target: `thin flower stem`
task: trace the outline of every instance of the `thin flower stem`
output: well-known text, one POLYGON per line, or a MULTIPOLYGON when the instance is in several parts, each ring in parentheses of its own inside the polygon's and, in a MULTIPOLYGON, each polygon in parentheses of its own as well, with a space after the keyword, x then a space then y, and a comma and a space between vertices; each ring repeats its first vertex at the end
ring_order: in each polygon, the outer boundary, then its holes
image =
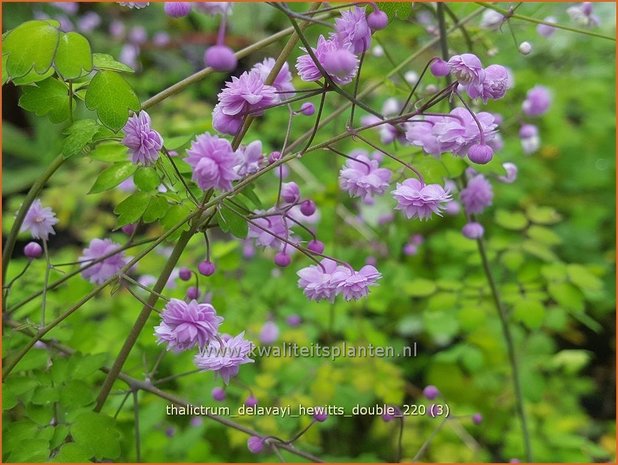
MULTIPOLYGON (((388 50, 388 47, 385 47, 383 42, 377 37, 375 37, 376 42, 381 46, 385 56, 390 63, 393 67, 397 68, 397 64, 392 56, 388 50)), ((400 79, 411 89, 414 87, 410 84, 401 70, 402 69, 398 69, 397 73, 400 79)))
POLYGON ((486 8, 494 10, 502 14, 507 18, 517 19, 536 24, 552 26, 552 27, 568 31, 600 38, 612 41, 616 41, 615 37, 608 36, 590 31, 584 30, 562 25, 557 23, 549 22, 518 14, 514 14, 512 11, 496 6, 495 4, 483 2, 474 2, 486 8))
MULTIPOLYGON (((52 290, 58 287, 73 277, 85 270, 124 250, 142 245, 155 241, 155 239, 146 239, 133 243, 129 243, 120 249, 116 249, 109 253, 95 260, 89 260, 56 265, 54 265, 55 267, 73 264, 88 263, 88 264, 66 275, 62 278, 54 282, 47 287, 48 290, 52 290)), ((40 290, 16 304, 8 308, 7 314, 10 314, 41 295, 44 291, 40 290)))
MULTIPOLYGON (((366 52, 364 49, 360 57, 359 65, 355 80, 353 94, 354 100, 358 99, 357 98, 361 72, 366 52)), ((354 127, 354 115, 356 106, 354 101, 352 103, 349 125, 350 128, 354 127)))
POLYGON ((153 386, 154 385, 159 385, 176 379, 194 374, 196 374, 202 371, 201 369, 196 369, 178 374, 172 375, 167 377, 152 381, 153 386))
POLYGON ((397 446, 397 450, 396 463, 400 463, 402 458, 403 452, 403 440, 404 422, 404 418, 402 414, 399 418, 399 429, 397 446))
POLYGON ((131 394, 133 392, 130 390, 126 392, 124 397, 116 411, 113 417, 114 419, 118 419, 117 418, 126 402, 131 394))
POLYGON ((172 157, 167 149, 163 145, 162 150, 171 164, 178 178, 181 182, 196 206, 200 203, 187 184, 184 178, 180 172, 172 157))
POLYGON ((3 296, 4 296, 2 304, 3 304, 3 311, 6 312, 6 302, 8 298, 12 285, 20 278, 24 275, 29 268, 32 263, 32 259, 29 259, 25 266, 20 273, 11 280, 8 284, 3 287, 3 296))
POLYGON ((303 150, 301 151, 300 156, 301 156, 307 151, 314 139, 314 138, 318 131, 325 103, 325 99, 327 91, 327 83, 324 83, 324 91, 322 94, 319 105, 313 130, 303 150))
POLYGON ((474 53, 474 45, 472 40, 467 30, 464 25, 460 23, 459 19, 448 5, 448 3, 443 3, 445 13, 450 17, 454 24, 459 24, 459 28, 461 31, 465 41, 469 52, 474 53))
POLYGON ((410 462, 415 462, 419 460, 424 454, 426 450, 437 434, 441 431, 449 417, 444 416, 440 422, 434 430, 421 446, 415 455, 410 462))
POLYGON ((60 153, 52 162, 38 179, 34 183, 27 194, 18 212, 12 227, 7 238, 3 251, 2 260, 2 280, 5 280, 6 274, 20 229, 23 223, 25 217, 31 205, 52 175, 61 167, 65 160, 64 156, 60 153))
MULTIPOLYGON (((292 120, 294 116, 292 108, 289 104, 288 106, 289 116, 285 135, 282 148, 280 153, 284 153, 287 147, 287 146, 291 132, 292 120)), ((278 191, 277 195, 276 206, 279 207, 281 198, 283 179, 282 166, 279 171, 278 182, 278 191)))
POLYGON ((533 462, 531 446, 522 390, 516 353, 506 311, 501 300, 486 252, 484 240, 479 237, 477 243, 482 262, 483 267, 500 321, 506 345, 513 378, 513 384, 516 400, 516 407, 518 415, 520 419, 524 446, 524 451, 527 462, 533 462))
POLYGON ((46 264, 46 270, 45 268, 43 291, 42 297, 41 316, 41 328, 45 327, 45 321, 47 294, 48 289, 49 277, 51 267, 47 244, 47 240, 44 239, 42 242, 46 264))
POLYGON ((122 275, 120 278, 129 282, 146 291, 150 294, 153 294, 162 299, 166 301, 170 301, 168 300, 170 299, 144 285, 140 283, 126 274, 122 275))
POLYGON ((138 396, 139 390, 132 390, 133 402, 134 422, 135 436, 136 458, 136 462, 141 463, 141 439, 140 432, 139 411, 139 407, 138 396))

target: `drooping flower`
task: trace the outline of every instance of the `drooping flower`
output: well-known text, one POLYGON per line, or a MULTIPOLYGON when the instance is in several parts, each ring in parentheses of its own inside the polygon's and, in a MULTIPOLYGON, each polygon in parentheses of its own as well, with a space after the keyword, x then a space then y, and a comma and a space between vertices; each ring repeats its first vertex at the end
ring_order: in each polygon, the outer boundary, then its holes
POLYGON ((535 152, 539 149, 541 141, 540 140, 538 129, 535 125, 529 124, 525 124, 520 127, 519 135, 521 143, 523 149, 526 154, 531 154, 535 152))
POLYGON ((262 114, 264 109, 272 105, 278 101, 275 87, 265 84, 258 71, 252 70, 248 72, 244 72, 238 77, 233 76, 231 81, 226 82, 225 87, 218 95, 219 102, 213 114, 213 124, 215 128, 224 126, 216 120, 223 115, 241 121, 244 116, 250 113, 254 116, 258 116, 262 114))
POLYGON ((428 220, 434 213, 440 216, 445 203, 451 200, 451 195, 441 186, 437 184, 424 185, 417 178, 409 178, 398 184, 396 189, 392 192, 397 204, 396 209, 402 211, 408 219, 417 217, 421 220, 428 220))
MULTIPOLYGON (((278 92, 282 92, 284 94, 279 94, 280 100, 284 99, 288 97, 293 97, 295 88, 292 83, 292 75, 289 69, 289 65, 286 61, 272 83, 272 85, 278 92)), ((275 58, 265 58, 262 62, 255 64, 252 69, 258 72, 258 73, 264 82, 272 70, 276 62, 275 58)))
POLYGON ((360 8, 357 6, 349 10, 342 11, 340 17, 335 20, 335 32, 333 37, 339 45, 348 48, 355 54, 359 54, 369 49, 371 41, 371 30, 367 22, 365 12, 365 8, 360 8))
MULTIPOLYGON (((335 83, 339 85, 347 84, 352 81, 356 74, 358 67, 358 59, 352 52, 342 47, 333 39, 326 39, 320 34, 317 44, 317 47, 312 49, 319 63, 330 76, 335 83)), ((310 55, 308 53, 297 58, 296 67, 300 77, 304 81, 311 82, 316 81, 322 78, 322 74, 310 55)))
POLYGON ((480 25, 482 28, 494 30, 499 28, 503 23, 505 19, 504 15, 494 10, 487 8, 483 13, 481 18, 480 25))
POLYGON ((217 104, 214 108, 212 113, 213 121, 213 125, 214 129, 220 132, 225 134, 234 135, 238 133, 242 126, 243 122, 242 117, 237 115, 231 116, 224 114, 221 109, 221 105, 217 104))
POLYGON ((522 109, 527 116, 539 116, 543 114, 548 110, 551 103, 551 95, 549 91, 545 86, 537 85, 528 91, 526 98, 522 105, 522 109))
POLYGON ((55 234, 54 225, 58 223, 58 220, 50 207, 43 207, 41 203, 40 199, 35 199, 32 203, 23 220, 20 230, 20 232, 29 231, 33 238, 47 241, 49 237, 49 234, 55 234))
POLYGON ((566 11, 572 20, 578 24, 587 27, 597 27, 600 23, 599 17, 593 13, 593 9, 592 2, 584 2, 579 5, 569 7, 566 11))
POLYGON ((506 184, 510 184, 516 181, 518 172, 518 168, 514 163, 506 162, 502 165, 506 172, 506 176, 498 176, 498 180, 506 184))
POLYGON ((454 77, 463 85, 480 85, 485 77, 485 73, 481 61, 476 55, 469 53, 459 55, 455 55, 449 59, 448 64, 454 77))
POLYGON ((478 214, 483 212, 486 208, 492 204, 493 198, 493 190, 491 185, 487 179, 481 174, 476 174, 469 179, 466 187, 461 192, 460 197, 466 211, 472 214, 478 214))
POLYGON ((225 45, 215 45, 210 47, 205 51, 204 58, 204 64, 207 66, 212 68, 217 71, 226 72, 234 70, 237 66, 238 60, 233 50, 229 47, 225 45))
POLYGON ((237 155, 232 149, 230 142, 217 136, 213 136, 208 133, 204 133, 196 138, 187 152, 188 156, 185 160, 193 169, 192 180, 196 182, 201 189, 205 190, 213 188, 217 188, 224 191, 231 189, 233 181, 239 178, 234 169, 237 162, 237 155))
POLYGON ((423 121, 418 121, 407 124, 406 139, 414 145, 422 146, 425 152, 437 156, 446 152, 451 152, 458 155, 467 155, 469 148, 474 145, 484 143, 493 147, 497 137, 495 116, 487 112, 480 112, 475 114, 476 120, 467 109, 459 107, 452 110, 449 115, 439 116, 426 116, 423 121), (479 124, 482 130, 482 138, 479 129, 479 124))
POLYGON ((149 166, 155 163, 159 156, 159 153, 163 145, 163 140, 158 132, 151 128, 151 121, 150 117, 145 111, 141 111, 139 114, 130 116, 123 130, 125 134, 122 142, 129 150, 132 156, 133 163, 141 165, 149 166))
POLYGON ((235 168, 237 174, 241 177, 257 172, 260 166, 260 162, 264 159, 262 152, 262 142, 258 140, 252 142, 246 146, 239 149, 237 153, 240 163, 235 168))
POLYGON ((504 66, 494 64, 485 68, 485 76, 480 85, 476 86, 471 85, 465 88, 468 94, 471 98, 481 98, 485 104, 490 98, 495 100, 503 98, 510 86, 511 80, 508 70, 504 66))
POLYGON ((264 448, 264 444, 265 440, 262 438, 258 436, 251 436, 247 441, 247 445, 248 449, 251 453, 256 454, 260 453, 264 448))
POLYGON ((164 10, 167 15, 176 18, 187 16, 191 11, 192 6, 191 2, 164 2, 164 10))
POLYGON ((249 357, 253 347, 253 343, 244 338, 244 332, 242 332, 233 338, 225 335, 220 338, 216 338, 211 340, 208 346, 204 347, 194 358, 195 365, 202 371, 212 371, 216 374, 220 376, 227 385, 231 378, 237 375, 239 370, 240 365, 255 362, 249 357))
POLYGON ((43 248, 38 243, 34 242, 28 242, 24 248, 24 254, 27 258, 31 259, 35 259, 40 257, 43 253, 43 248))
POLYGON ((300 190, 298 185, 294 182, 290 182, 288 183, 283 183, 281 189, 281 198, 285 204, 289 205, 298 203, 300 200, 300 190))
POLYGON ((188 303, 178 299, 171 299, 167 304, 161 314, 162 321, 155 329, 155 335, 159 344, 167 344, 167 350, 172 350, 178 352, 196 347, 201 348, 205 347, 216 335, 223 318, 217 315, 215 308, 211 304, 202 303, 192 300, 188 303))
POLYGON ((81 275, 92 283, 98 285, 103 283, 116 274, 128 263, 122 251, 120 251, 121 246, 109 239, 93 239, 90 243, 88 247, 84 249, 79 259, 82 265, 88 265, 92 262, 112 253, 117 250, 118 252, 106 258, 83 270, 81 275))
POLYGON ((342 190, 346 191, 353 197, 361 197, 365 199, 371 199, 373 195, 382 195, 388 187, 392 172, 385 168, 380 168, 378 160, 370 159, 364 152, 360 151, 350 155, 355 159, 347 159, 346 163, 339 173, 339 184, 342 190))
POLYGON ((484 228, 480 223, 476 222, 470 222, 466 223, 462 229, 462 233, 466 238, 473 239, 478 239, 484 236, 484 228))
POLYGON ((338 287, 340 283, 344 282, 351 274, 351 270, 339 264, 333 260, 326 258, 321 260, 320 265, 315 265, 309 266, 298 271, 297 274, 299 276, 298 285, 303 290, 306 297, 314 301, 327 300, 333 303, 337 294, 342 291, 338 287))
POLYGON ((383 277, 373 265, 366 265, 359 270, 353 272, 343 281, 338 284, 337 288, 343 295, 346 301, 357 300, 368 295, 369 291, 369 287, 376 284, 377 280, 383 277))
POLYGON ((283 248, 287 244, 278 238, 282 238, 293 243, 293 236, 288 227, 288 223, 282 214, 276 213, 273 208, 265 212, 261 211, 254 212, 259 215, 263 214, 261 217, 253 219, 249 225, 249 229, 247 239, 255 239, 256 245, 273 248, 278 250, 283 248))
MULTIPOLYGON (((549 37, 554 34, 556 28, 547 24, 539 24, 537 27, 537 33, 542 36, 545 37, 549 37)), ((547 23, 557 23, 556 17, 550 16, 543 19, 543 21, 547 23)))

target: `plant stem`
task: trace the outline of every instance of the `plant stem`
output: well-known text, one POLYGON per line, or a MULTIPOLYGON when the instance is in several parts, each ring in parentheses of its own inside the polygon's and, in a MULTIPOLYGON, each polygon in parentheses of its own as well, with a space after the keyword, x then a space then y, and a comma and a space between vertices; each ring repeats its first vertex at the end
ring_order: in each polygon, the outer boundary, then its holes
POLYGON ((499 293, 489 264, 483 239, 479 238, 477 243, 482 262, 483 268, 488 281, 501 324, 502 329, 507 348, 508 355, 511 368, 516 399, 517 412, 520 419, 521 424, 525 455, 527 462, 532 462, 532 453, 523 397, 515 348, 510 328, 508 322, 508 317, 501 301, 499 293))
POLYGON ((46 183, 51 177, 60 167, 64 163, 65 159, 61 153, 52 162, 43 173, 35 182, 27 194, 18 212, 10 232, 3 250, 2 261, 2 279, 4 284, 7 271, 19 232, 25 217, 31 205, 38 195, 46 183))
POLYGON ((479 5, 496 11, 504 15, 505 17, 517 19, 537 24, 547 25, 556 28, 568 31, 582 34, 605 39, 607 40, 616 41, 615 37, 608 36, 590 31, 584 30, 562 25, 557 23, 553 23, 522 15, 513 13, 509 10, 498 7, 493 4, 484 2, 475 2, 479 5))

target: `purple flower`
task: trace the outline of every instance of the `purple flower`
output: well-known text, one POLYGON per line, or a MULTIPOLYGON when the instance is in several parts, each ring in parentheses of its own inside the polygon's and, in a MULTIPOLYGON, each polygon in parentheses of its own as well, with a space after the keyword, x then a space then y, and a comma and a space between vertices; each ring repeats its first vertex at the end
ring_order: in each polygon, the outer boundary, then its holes
POLYGON ((275 322, 271 321, 267 321, 262 327, 260 331, 259 338, 261 343, 266 345, 272 344, 277 341, 279 334, 279 328, 275 322))
POLYGON ((467 186, 461 191, 460 198, 467 212, 473 214, 478 214, 483 212, 485 208, 486 208, 492 204, 493 196, 493 190, 491 185, 482 174, 476 174, 468 182, 467 186))
POLYGON ((494 10, 488 8, 484 11, 480 21, 480 25, 482 28, 495 30, 501 26, 505 19, 504 15, 494 10))
POLYGON ((597 27, 600 23, 599 17, 593 13, 592 2, 584 2, 579 5, 574 6, 570 7, 566 10, 567 13, 573 21, 580 25, 588 27, 597 27))
MULTIPOLYGON (((347 84, 353 80, 358 68, 358 59, 348 50, 343 48, 333 39, 325 39, 321 34, 317 43, 317 48, 312 48, 317 60, 335 83, 341 85, 347 84)), ((309 54, 305 54, 297 58, 296 67, 301 79, 308 82, 316 81, 322 78, 322 74, 309 54)))
POLYGON ((191 2, 164 2, 164 10, 167 15, 176 18, 187 16, 190 12, 192 7, 191 2))
POLYGON ((93 239, 90 243, 88 247, 83 250, 82 255, 78 260, 87 266, 91 262, 97 260, 118 250, 118 252, 102 260, 82 271, 82 276, 94 284, 102 284, 117 273, 128 263, 123 252, 119 250, 122 247, 109 239, 93 239))
POLYGON ((290 182, 288 183, 283 183, 281 189, 281 198, 285 203, 289 205, 298 203, 300 200, 300 190, 298 186, 295 182, 290 182))
POLYGON ((392 173, 389 169, 379 167, 379 161, 370 159, 363 151, 350 155, 355 159, 347 159, 346 163, 339 173, 339 184, 342 190, 346 191, 353 197, 361 197, 365 199, 371 199, 373 195, 382 195, 388 187, 392 173))
POLYGON ((27 258, 31 259, 35 259, 40 257, 43 253, 43 248, 38 243, 34 242, 28 242, 24 248, 24 254, 27 258))
POLYGON ((480 85, 485 77, 485 72, 479 59, 476 55, 468 53, 460 55, 455 55, 449 59, 448 64, 457 81, 464 85, 480 85))
POLYGON ((163 31, 158 31, 160 32, 155 33, 152 40, 153 40, 153 44, 158 47, 164 47, 170 43, 170 38, 169 34, 163 31))
POLYGON ((200 304, 196 300, 192 300, 188 303, 178 299, 171 299, 165 307, 161 315, 162 319, 161 324, 155 327, 155 335, 159 344, 167 344, 167 350, 172 350, 178 352, 196 347, 201 348, 205 347, 216 335, 223 318, 217 315, 214 307, 209 304, 200 304))
POLYGON ((217 136, 212 136, 208 133, 204 133, 196 138, 187 152, 188 156, 185 160, 193 169, 192 179, 201 189, 205 190, 215 188, 225 191, 232 188, 232 181, 239 178, 234 169, 237 162, 237 155, 232 149, 230 142, 217 136))
POLYGON ((226 82, 226 87, 218 94, 219 102, 213 111, 213 126, 219 131, 233 135, 240 129, 242 122, 242 118, 249 113, 255 116, 260 116, 265 108, 278 102, 278 97, 275 87, 269 85, 265 85, 257 69, 249 72, 244 72, 238 77, 232 77, 231 81, 226 82), (238 127, 234 133, 230 131, 238 127))
POLYGON ((357 272, 357 271, 352 272, 346 279, 338 284, 337 288, 343 295, 346 301, 357 300, 368 295, 370 286, 374 285, 382 276, 374 266, 370 265, 366 265, 357 272))
POLYGON ((205 51, 204 60, 205 65, 210 67, 217 71, 224 71, 228 72, 234 70, 237 66, 238 61, 234 52, 230 47, 223 45, 215 45, 210 47, 205 51))
MULTIPOLYGON (((539 24, 537 27, 537 33, 542 36, 545 37, 550 37, 555 32, 556 28, 552 26, 545 24, 539 24)), ((556 17, 550 16, 543 19, 543 21, 547 23, 557 23, 556 17)))
POLYGON ((247 441, 247 446, 250 452, 254 454, 258 454, 259 453, 263 450, 264 446, 264 439, 261 438, 257 436, 251 436, 247 441))
POLYGON ((129 118, 124 128, 125 137, 121 142, 128 147, 131 153, 133 163, 148 166, 154 164, 158 158, 161 149, 163 145, 163 140, 158 132, 151 128, 151 121, 150 117, 145 111, 141 111, 138 115, 134 115, 129 118))
POLYGON ((200 369, 204 371, 212 371, 216 374, 220 376, 227 385, 232 377, 238 374, 240 365, 255 362, 249 356, 253 348, 253 343, 244 338, 244 331, 238 335, 234 337, 226 337, 216 338, 211 340, 208 346, 201 349, 200 353, 195 356, 194 361, 195 365, 200 369))
POLYGON ((320 261, 320 265, 314 265, 301 269, 296 273, 299 277, 298 286, 303 289, 305 296, 311 300, 319 301, 322 300, 328 300, 334 302, 335 297, 341 290, 337 287, 351 275, 351 270, 343 266, 339 265, 333 260, 326 258, 320 261))
POLYGON ((470 85, 466 88, 468 95, 472 98, 481 98, 485 104, 490 98, 495 100, 503 98, 511 84, 511 80, 508 70, 504 67, 500 65, 491 65, 484 69, 485 77, 481 84, 477 86, 470 85))
POLYGON ((476 120, 467 109, 459 107, 452 110, 449 115, 439 116, 427 116, 424 121, 415 122, 407 124, 406 139, 414 145, 422 146, 425 152, 437 156, 446 152, 451 152, 458 155, 466 155, 470 147, 476 144, 484 143, 492 146, 497 138, 495 116, 487 112, 480 112, 475 114, 476 120), (477 120, 482 130, 482 139, 477 120))
POLYGON ((85 33, 90 32, 97 28, 101 23, 101 17, 95 11, 91 11, 84 14, 84 15, 77 19, 77 27, 80 31, 85 33))
POLYGON ((462 233, 466 238, 473 239, 477 239, 483 237, 484 233, 484 228, 480 223, 476 222, 470 222, 466 224, 462 229, 462 233))
POLYGON ((141 9, 147 7, 151 3, 147 2, 118 2, 119 5, 133 9, 141 9))
POLYGON ((540 145, 540 139, 538 129, 535 125, 529 124, 525 124, 520 127, 519 135, 521 143, 523 149, 526 154, 531 154, 535 152, 539 149, 540 145))
POLYGON ((66 13, 71 14, 76 14, 80 5, 76 2, 51 2, 51 6, 52 5, 62 10, 66 13))
POLYGON ((417 179, 411 178, 397 184, 396 189, 392 192, 395 199, 398 203, 395 209, 403 211, 405 215, 408 219, 417 217, 421 220, 430 219, 433 213, 441 216, 443 204, 451 200, 451 195, 441 186, 437 184, 424 185, 417 179))
POLYGON ((241 162, 235 167, 237 175, 241 177, 257 172, 259 169, 260 161, 264 160, 262 153, 262 144, 260 140, 249 143, 250 144, 236 152, 241 162))
POLYGON ((292 235, 288 228, 288 224, 285 217, 277 213, 271 214, 276 210, 272 209, 266 212, 260 211, 256 211, 257 214, 264 214, 262 217, 253 219, 249 225, 249 229, 247 238, 255 240, 256 245, 273 248, 278 250, 283 248, 287 244, 274 236, 277 236, 291 241, 292 235))
POLYGON ((423 390, 423 394, 427 399, 432 400, 436 399, 439 395, 440 393, 437 387, 433 385, 427 385, 423 390))
POLYGON ((371 42, 371 30, 367 22, 365 12, 365 8, 360 8, 356 5, 353 9, 342 11, 340 18, 335 19, 335 32, 332 36, 337 42, 341 46, 345 47, 351 50, 354 54, 358 54, 368 50, 371 42))
POLYGON ((55 234, 53 226, 58 223, 58 220, 50 207, 43 207, 41 203, 40 199, 35 199, 32 203, 24 218, 23 222, 20 229, 20 232, 29 231, 33 238, 47 241, 50 234, 55 234))
MULTIPOLYGON (((272 85, 279 92, 284 92, 283 97, 290 97, 294 96, 294 91, 295 89, 292 83, 292 75, 289 69, 289 64, 285 62, 276 77, 272 85)), ((275 58, 265 58, 262 62, 255 64, 252 69, 256 71, 264 82, 272 70, 276 62, 275 58)))
POLYGON ((506 176, 498 176, 498 180, 506 184, 510 184, 516 181, 518 172, 518 168, 514 163, 506 162, 502 165, 506 172, 506 176))
POLYGON ((120 62, 121 62, 134 69, 138 67, 138 62, 140 51, 139 46, 132 44, 128 43, 122 46, 119 58, 120 62))
POLYGON ((219 14, 223 14, 231 10, 232 4, 229 2, 197 2, 196 5, 199 9, 205 13, 213 15, 219 14))
POLYGON ((537 85, 528 91, 526 98, 522 105, 522 109, 527 116, 539 116, 543 114, 548 110, 551 103, 551 95, 549 91, 545 86, 537 85))

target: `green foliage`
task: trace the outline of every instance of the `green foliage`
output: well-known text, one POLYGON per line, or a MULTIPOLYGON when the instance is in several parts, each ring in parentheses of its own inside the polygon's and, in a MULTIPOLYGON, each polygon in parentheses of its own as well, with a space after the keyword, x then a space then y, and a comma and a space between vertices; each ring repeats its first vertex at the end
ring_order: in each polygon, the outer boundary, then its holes
POLYGON ((38 116, 48 116, 52 122, 57 123, 67 120, 69 116, 69 96, 67 87, 61 82, 56 79, 50 77, 33 85, 24 87, 22 95, 19 101, 19 105, 26 110, 33 112, 38 116))
POLYGON ((100 121, 107 127, 114 131, 120 130, 127 122, 130 110, 137 111, 140 109, 140 103, 137 96, 129 84, 117 72, 106 70, 96 72, 91 82, 86 93, 85 100, 86 106, 90 109, 96 111, 100 121))
POLYGON ((134 73, 133 69, 123 63, 116 61, 111 55, 102 53, 94 53, 92 56, 93 66, 98 70, 108 70, 121 72, 125 72, 134 73))
POLYGON ((136 165, 130 162, 117 162, 103 171, 99 174, 89 192, 91 194, 103 192, 113 188, 132 175, 136 171, 137 167, 136 165))
POLYGON ((77 446, 87 452, 89 456, 101 459, 112 459, 117 458, 120 454, 120 434, 116 428, 114 420, 110 417, 98 413, 90 412, 84 412, 77 417, 71 427, 71 435, 77 446))
POLYGON ((19 78, 24 76, 31 71, 41 75, 47 72, 52 66, 58 45, 60 35, 57 22, 41 20, 27 21, 9 32, 4 38, 2 52, 6 58, 6 70, 8 79, 19 78))
POLYGON ((86 119, 77 121, 75 123, 65 130, 66 137, 64 141, 62 152, 65 158, 70 158, 83 153, 85 148, 90 144, 95 136, 100 131, 100 126, 93 120, 86 119))

